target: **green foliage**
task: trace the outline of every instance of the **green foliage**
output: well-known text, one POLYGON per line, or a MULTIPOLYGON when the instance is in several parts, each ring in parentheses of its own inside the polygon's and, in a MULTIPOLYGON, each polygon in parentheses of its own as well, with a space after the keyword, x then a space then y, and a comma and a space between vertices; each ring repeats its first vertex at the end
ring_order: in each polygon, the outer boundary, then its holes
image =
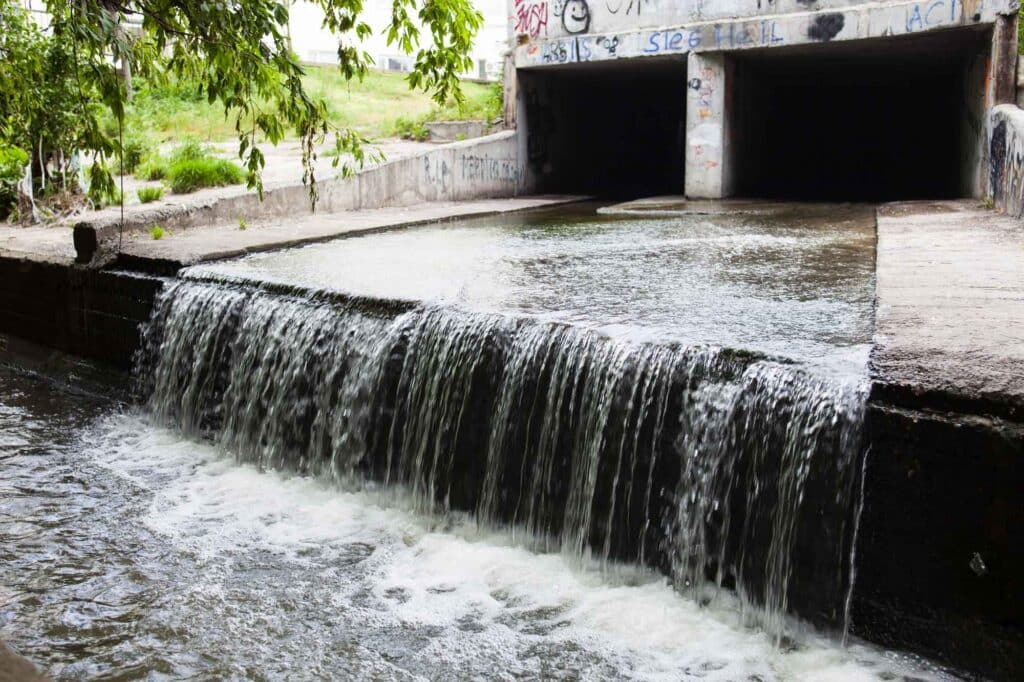
MULTIPOLYGON (((291 49, 287 27, 292 0, 238 0, 232 4, 202 0, 119 0, 78 0, 46 3, 52 22, 44 35, 20 3, 0 2, 0 128, 3 142, 30 151, 34 167, 67 181, 76 151, 90 160, 91 193, 106 194, 112 184, 108 163, 116 161, 117 141, 128 129, 128 92, 121 78, 121 65, 129 65, 133 76, 150 87, 171 87, 170 96, 216 107, 232 127, 247 174, 247 185, 262 192, 261 172, 266 161, 257 143, 277 143, 290 134, 301 139, 305 179, 315 203, 316 193, 313 159, 315 147, 332 137, 337 154, 335 161, 346 158, 345 175, 367 160, 364 133, 331 119, 326 101, 307 92, 306 70, 291 49), (125 30, 129 18, 139 31, 125 30), (105 109, 108 125, 102 125, 105 109)), ((407 54, 415 54, 415 67, 407 77, 408 86, 429 92, 438 105, 465 102, 457 75, 471 66, 469 50, 483 19, 468 0, 392 0, 390 21, 385 29, 390 46, 407 54)), ((362 18, 363 0, 312 0, 325 14, 324 26, 338 37, 339 72, 345 82, 362 82, 372 61, 371 55, 353 46, 373 32, 362 18)), ((140 98, 140 105, 158 103, 163 94, 155 90, 140 98)), ((126 157, 124 171, 138 165, 126 157)))
POLYGON ((489 122, 493 122, 504 117, 504 85, 503 78, 499 78, 498 80, 490 85, 488 89, 488 94, 484 104, 485 110, 485 119, 489 122))
POLYGON ((23 177, 25 168, 29 160, 29 155, 23 150, 17 147, 0 142, 0 217, 6 217, 17 204, 17 186, 23 177))
POLYGON ((247 223, 244 217, 245 216, 240 216, 238 220, 238 226, 239 230, 243 230, 243 231, 247 229, 247 223))
POLYGON ((172 192, 179 194, 192 192, 202 188, 222 186, 243 183, 246 178, 245 173, 235 164, 228 160, 212 158, 199 158, 174 161, 170 164, 167 177, 172 192))
POLYGON ((102 162, 96 162, 87 170, 88 186, 87 196, 89 200, 97 209, 115 203, 120 203, 123 197, 116 185, 109 169, 102 162))
MULTIPOLYGON (((239 0, 233 4, 195 0, 142 2, 136 1, 82 0, 72 3, 49 3, 54 33, 63 44, 71 44, 90 66, 89 80, 117 121, 125 121, 126 99, 115 65, 126 59, 133 73, 155 81, 172 76, 180 83, 196 83, 198 93, 210 104, 220 104, 226 117, 233 122, 239 145, 238 152, 248 172, 248 185, 262 192, 261 172, 266 161, 257 144, 261 139, 276 145, 290 132, 299 137, 303 151, 304 179, 310 184, 311 199, 316 199, 313 159, 315 147, 332 134, 340 158, 344 154, 360 166, 366 158, 364 137, 350 129, 335 126, 329 119, 326 102, 307 93, 303 78, 305 70, 291 50, 288 27, 290 0, 239 0), (128 14, 141 23, 141 34, 132 37, 122 28, 128 14)), ((468 55, 483 18, 468 0, 432 0, 420 4, 412 0, 393 0, 391 18, 386 30, 389 44, 416 57, 414 69, 407 77, 409 86, 431 92, 438 103, 464 100, 457 75, 472 65, 468 55), (430 37, 429 46, 422 46, 413 11, 430 37)), ((313 0, 325 15, 324 26, 339 38, 338 65, 346 81, 362 80, 373 58, 352 45, 371 34, 372 28, 359 18, 364 4, 359 0, 313 0)))
POLYGON ((141 203, 149 203, 160 200, 164 195, 164 188, 159 186, 154 186, 150 187, 142 187, 137 189, 136 193, 141 203))
POLYGON ((397 136, 406 139, 421 141, 429 140, 430 134, 425 124, 426 117, 418 119, 408 119, 400 116, 394 123, 393 133, 397 136))
POLYGON ((154 152, 141 164, 136 169, 134 173, 135 177, 142 180, 151 181, 163 180, 166 176, 168 172, 168 164, 167 160, 160 156, 159 153, 154 152))
POLYGON ((145 135, 134 134, 125 138, 123 149, 118 150, 117 158, 121 175, 126 175, 134 173, 144 160, 155 152, 155 144, 145 135))
POLYGON ((151 237, 155 240, 161 240, 164 236, 170 234, 163 227, 158 224, 153 224, 149 230, 151 237))
POLYGON ((1024 55, 1024 5, 1023 3, 1018 11, 1018 52, 1020 55, 1024 55))
POLYGON ((211 158, 210 150, 202 145, 196 138, 185 138, 185 140, 172 151, 169 158, 169 163, 174 164, 183 161, 193 161, 211 158))
POLYGON ((74 166, 76 151, 95 159, 89 172, 102 189, 108 184, 100 175, 109 172, 104 162, 114 150, 113 141, 104 133, 99 122, 103 99, 93 74, 105 68, 87 62, 76 53, 74 42, 65 40, 63 35, 44 33, 20 3, 2 2, 0 6, 0 143, 16 146, 28 152, 33 169, 33 177, 40 181, 45 177, 47 189, 54 192, 77 189, 78 176, 74 166))

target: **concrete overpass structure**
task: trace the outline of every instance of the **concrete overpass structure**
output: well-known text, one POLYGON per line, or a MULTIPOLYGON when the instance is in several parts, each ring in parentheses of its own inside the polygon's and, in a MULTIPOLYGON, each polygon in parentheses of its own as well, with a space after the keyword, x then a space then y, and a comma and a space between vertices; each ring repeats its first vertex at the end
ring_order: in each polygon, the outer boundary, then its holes
POLYGON ((519 129, 519 158, 525 190, 629 195, 684 194, 693 198, 750 197, 861 200, 978 197, 991 193, 988 116, 994 106, 1015 101, 1017 0, 939 0, 866 2, 850 0, 508 0, 513 47, 506 67, 507 119, 519 129))

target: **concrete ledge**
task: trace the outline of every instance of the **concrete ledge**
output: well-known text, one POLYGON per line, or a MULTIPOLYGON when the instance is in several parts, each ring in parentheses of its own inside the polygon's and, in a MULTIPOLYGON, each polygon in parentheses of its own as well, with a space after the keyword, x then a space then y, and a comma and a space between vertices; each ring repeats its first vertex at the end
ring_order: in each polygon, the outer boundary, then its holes
MULTIPOLYGON (((348 178, 335 178, 318 183, 319 199, 316 212, 326 214, 391 206, 407 206, 429 201, 451 201, 517 196, 523 187, 523 178, 516 156, 517 144, 515 131, 503 131, 482 138, 444 145, 417 155, 398 159, 362 171, 348 178)), ((140 233, 157 224, 175 231, 224 223, 237 223, 240 215, 250 222, 254 220, 308 216, 313 214, 307 186, 290 184, 265 188, 263 202, 255 192, 138 211, 126 216, 124 222, 113 216, 78 223, 73 229, 77 263, 98 267, 116 260, 122 234, 140 233)))
POLYGON ((418 225, 557 206, 585 199, 572 196, 533 196, 507 199, 471 200, 456 202, 431 202, 411 207, 391 207, 298 217, 288 221, 268 220, 250 225, 244 232, 235 225, 222 225, 178 233, 158 241, 144 238, 126 241, 117 261, 119 267, 170 276, 182 267, 196 263, 244 256, 248 254, 292 247, 323 241, 418 225))
POLYGON ((429 132, 431 140, 442 141, 457 141, 474 139, 487 135, 491 128, 487 121, 481 120, 468 120, 466 121, 439 121, 427 122, 425 126, 429 132))
POLYGON ((1024 230, 1016 219, 999 215, 971 200, 936 202, 913 202, 883 205, 878 212, 876 326, 871 363, 874 399, 907 408, 956 411, 1024 421, 1024 230))

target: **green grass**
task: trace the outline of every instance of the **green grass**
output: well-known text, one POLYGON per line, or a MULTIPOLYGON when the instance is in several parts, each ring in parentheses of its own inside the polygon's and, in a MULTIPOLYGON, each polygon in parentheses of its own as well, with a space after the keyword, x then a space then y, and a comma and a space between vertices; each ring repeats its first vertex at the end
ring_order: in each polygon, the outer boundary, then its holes
POLYGON ((242 183, 245 179, 245 174, 240 167, 228 160, 213 158, 199 158, 195 159, 183 159, 171 162, 167 174, 167 180, 173 193, 178 194, 189 193, 207 187, 216 187, 242 183))
MULTIPOLYGON (((461 109, 453 104, 439 108, 426 93, 409 90, 403 74, 370 71, 362 82, 346 82, 336 67, 308 67, 305 82, 309 94, 326 100, 331 122, 340 127, 352 128, 364 135, 373 138, 397 134, 396 122, 400 119, 419 121, 431 119, 448 120, 491 118, 500 115, 494 102, 495 89, 491 86, 468 82, 461 84, 467 102, 461 109)), ((180 84, 152 87, 139 79, 137 95, 129 110, 127 129, 139 135, 148 134, 162 142, 179 140, 190 137, 204 141, 222 141, 235 137, 234 120, 225 118, 221 105, 209 103, 189 86, 180 84)))
POLYGON ((164 188, 159 186, 152 187, 144 187, 137 189, 136 193, 141 203, 148 203, 160 200, 164 194, 164 188))
POLYGON ((155 223, 150 229, 150 233, 153 240, 158 240, 162 239, 165 235, 170 234, 163 227, 155 223))

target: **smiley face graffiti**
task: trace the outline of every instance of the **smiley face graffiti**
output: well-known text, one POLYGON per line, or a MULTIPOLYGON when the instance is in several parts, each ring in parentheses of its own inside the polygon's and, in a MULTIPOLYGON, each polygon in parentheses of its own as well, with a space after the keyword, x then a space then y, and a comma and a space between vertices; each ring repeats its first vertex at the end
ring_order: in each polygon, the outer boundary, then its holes
POLYGON ((585 33, 589 30, 591 18, 590 10, 586 0, 566 0, 562 8, 561 19, 562 25, 566 32, 573 35, 585 33))

